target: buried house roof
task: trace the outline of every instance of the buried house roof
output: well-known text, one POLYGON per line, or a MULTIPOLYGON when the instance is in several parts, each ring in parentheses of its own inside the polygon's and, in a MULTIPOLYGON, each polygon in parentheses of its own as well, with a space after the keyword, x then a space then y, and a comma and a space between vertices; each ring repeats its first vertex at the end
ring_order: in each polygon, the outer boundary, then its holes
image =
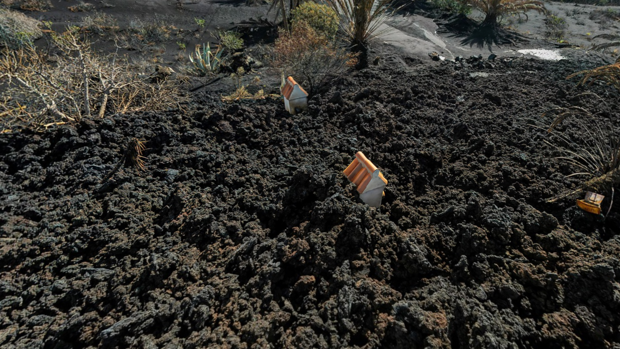
POLYGON ((286 80, 286 81, 282 90, 282 94, 286 99, 290 99, 291 95, 294 90, 295 85, 296 86, 307 96, 308 94, 302 87, 297 84, 293 78, 289 76, 286 80))

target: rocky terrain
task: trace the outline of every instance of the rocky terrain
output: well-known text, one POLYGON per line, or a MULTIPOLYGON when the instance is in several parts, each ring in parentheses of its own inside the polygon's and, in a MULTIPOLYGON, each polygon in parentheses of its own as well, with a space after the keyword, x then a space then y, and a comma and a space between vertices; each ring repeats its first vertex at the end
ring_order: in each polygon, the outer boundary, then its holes
MULTIPOLYGON (((529 58, 502 58, 428 64, 387 55, 377 66, 344 77, 310 100, 308 111, 291 117, 277 98, 224 105, 213 91, 202 91, 186 110, 111 116, 37 133, 25 132, 0 136, 0 347, 5 348, 586 348, 620 348, 620 205, 614 205, 605 220, 577 209, 572 196, 550 204, 546 201, 579 186, 579 178, 565 176, 576 171, 558 159, 557 149, 545 142, 550 119, 540 115, 552 107, 580 106, 596 112, 599 121, 618 125, 620 105, 617 92, 600 85, 589 88, 606 102, 584 95, 566 75, 606 63, 600 56, 578 52, 568 59, 552 63, 529 58), (389 182, 381 209, 368 208, 342 173, 357 151, 363 151, 382 171, 389 182), (145 140, 145 171, 125 166, 101 183, 118 162, 132 138, 145 140)), ((575 118, 569 118, 556 131, 576 135, 575 118)))

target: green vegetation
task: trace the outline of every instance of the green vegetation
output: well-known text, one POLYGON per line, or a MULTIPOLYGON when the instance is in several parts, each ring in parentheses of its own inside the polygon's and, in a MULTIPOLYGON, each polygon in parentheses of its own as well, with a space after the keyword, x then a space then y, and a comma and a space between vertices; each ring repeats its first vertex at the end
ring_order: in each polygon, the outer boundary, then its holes
POLYGON ((277 22, 280 15, 282 16, 283 24, 284 29, 288 31, 290 30, 290 28, 288 20, 289 14, 286 9, 290 9, 290 11, 294 11, 302 2, 302 0, 290 0, 289 6, 287 6, 285 0, 273 0, 270 7, 268 13, 276 7, 276 14, 273 22, 277 22))
POLYGON ((564 42, 565 31, 567 27, 567 24, 565 19, 554 14, 548 14, 546 19, 547 29, 547 36, 551 39, 557 41, 561 43, 564 42))
POLYGON ((210 75, 214 74, 218 72, 221 65, 222 59, 222 55, 224 51, 220 45, 214 52, 211 48, 209 43, 205 44, 207 45, 202 44, 202 51, 201 49, 201 45, 196 46, 194 54, 189 56, 190 62, 194 65, 195 71, 202 75, 210 75))
POLYGON ((331 7, 313 2, 305 2, 292 11, 292 26, 294 27, 301 22, 305 22, 319 34, 323 35, 331 41, 335 39, 339 26, 339 18, 337 13, 331 7))
POLYGON ((195 18, 194 19, 195 23, 199 26, 200 29, 204 29, 206 23, 205 19, 195 18))
POLYGON ((241 39, 241 34, 235 31, 219 31, 216 35, 219 41, 221 46, 229 50, 230 51, 234 51, 242 49, 244 44, 242 37, 241 39))

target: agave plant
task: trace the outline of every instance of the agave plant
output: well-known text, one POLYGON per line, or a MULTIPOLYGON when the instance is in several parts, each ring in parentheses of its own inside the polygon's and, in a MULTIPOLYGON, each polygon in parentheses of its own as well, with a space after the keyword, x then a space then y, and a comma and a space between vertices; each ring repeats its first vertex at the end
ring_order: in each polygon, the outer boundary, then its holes
POLYGON ((190 60, 196 69, 198 71, 205 75, 209 74, 213 74, 217 72, 220 67, 222 59, 223 50, 220 46, 214 51, 210 48, 210 44, 208 42, 206 45, 202 44, 202 51, 201 49, 201 45, 196 45, 195 51, 193 56, 189 55, 190 60))

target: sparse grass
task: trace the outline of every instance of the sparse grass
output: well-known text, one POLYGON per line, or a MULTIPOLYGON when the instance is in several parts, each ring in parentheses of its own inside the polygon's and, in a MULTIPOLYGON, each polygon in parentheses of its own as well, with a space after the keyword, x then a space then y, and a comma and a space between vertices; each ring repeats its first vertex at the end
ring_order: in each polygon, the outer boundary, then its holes
POLYGON ((231 77, 235 83, 236 89, 231 95, 226 96, 222 96, 222 100, 226 102, 231 102, 243 100, 250 100, 263 99, 267 97, 263 89, 258 90, 255 94, 248 91, 248 87, 252 84, 257 86, 260 82, 260 78, 256 75, 249 84, 244 84, 243 80, 245 76, 245 72, 243 68, 239 67, 235 73, 231 74, 231 77))
POLYGON ((129 28, 117 31, 115 40, 122 48, 141 51, 153 51, 152 48, 157 45, 164 43, 175 37, 179 29, 172 25, 168 25, 164 19, 160 17, 155 18, 147 21, 138 20, 134 20, 130 22, 129 28))
POLYGON ((166 24, 164 20, 160 18, 156 18, 148 21, 135 20, 130 23, 130 32, 136 34, 139 39, 144 42, 149 43, 161 43, 168 40, 171 36, 171 32, 177 28, 166 24))
POLYGON ((118 23, 115 18, 107 14, 103 13, 94 13, 93 15, 84 17, 80 25, 84 29, 88 31, 99 35, 112 34, 118 31, 119 29, 118 23))
POLYGON ((543 117, 552 115, 556 115, 552 123, 546 132, 552 132, 555 127, 559 125, 569 116, 577 114, 582 114, 590 116, 591 114, 586 110, 577 106, 573 106, 568 108, 555 108, 543 113, 543 117))
POLYGON ((236 87, 235 92, 227 96, 222 96, 222 101, 227 102, 231 102, 238 101, 246 99, 262 99, 268 97, 262 89, 253 94, 249 90, 248 92, 248 88, 251 84, 258 86, 260 79, 257 75, 253 78, 251 83, 247 84, 243 84, 243 79, 245 76, 245 70, 241 67, 239 67, 236 72, 230 75, 234 82, 236 87))
POLYGON ((609 8, 605 9, 598 9, 594 10, 590 13, 589 17, 591 20, 608 21, 616 21, 620 20, 620 11, 612 9, 613 8, 609 8))
POLYGON ((72 12, 87 12, 94 11, 95 9, 95 5, 81 1, 76 5, 67 7, 72 12))
POLYGON ((178 52, 174 57, 175 61, 180 62, 184 62, 187 58, 187 57, 184 53, 180 52, 178 52))
POLYGON ((132 138, 128 146, 126 160, 130 165, 135 167, 138 171, 145 170, 145 164, 144 160, 143 151, 146 150, 145 141, 136 138, 132 138))
POLYGON ((109 180, 123 165, 128 166, 133 166, 138 172, 146 170, 143 152, 146 148, 145 141, 140 139, 135 138, 131 138, 122 156, 114 167, 100 182, 102 184, 109 180))
POLYGON ((247 90, 247 86, 241 86, 234 91, 231 95, 226 96, 222 96, 222 101, 229 102, 244 100, 252 100, 263 99, 267 97, 267 96, 262 89, 257 92, 253 94, 247 90))

